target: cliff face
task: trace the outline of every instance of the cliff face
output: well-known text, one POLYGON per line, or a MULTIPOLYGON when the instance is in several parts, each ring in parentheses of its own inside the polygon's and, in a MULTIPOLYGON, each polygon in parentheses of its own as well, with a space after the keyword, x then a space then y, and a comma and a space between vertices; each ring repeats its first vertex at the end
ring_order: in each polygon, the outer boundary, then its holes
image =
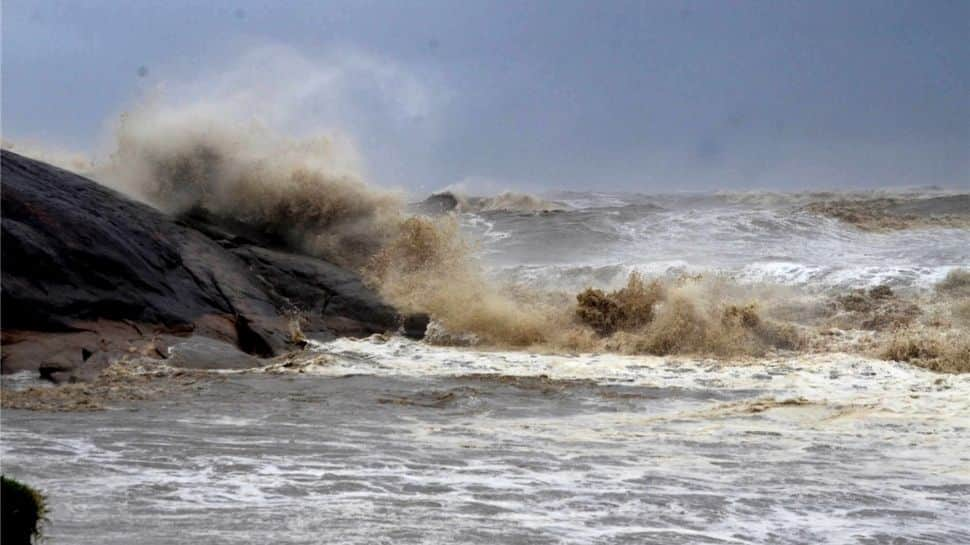
POLYGON ((49 366, 62 373, 83 365, 97 352, 144 350, 143 341, 195 334, 228 342, 249 354, 266 357, 285 351, 291 342, 291 317, 301 315, 304 332, 312 336, 360 335, 397 330, 404 318, 361 282, 355 273, 315 258, 260 246, 260 242, 227 232, 223 226, 208 224, 205 220, 177 221, 146 205, 133 201, 88 179, 5 150, 2 154, 2 309, 3 372, 49 366))

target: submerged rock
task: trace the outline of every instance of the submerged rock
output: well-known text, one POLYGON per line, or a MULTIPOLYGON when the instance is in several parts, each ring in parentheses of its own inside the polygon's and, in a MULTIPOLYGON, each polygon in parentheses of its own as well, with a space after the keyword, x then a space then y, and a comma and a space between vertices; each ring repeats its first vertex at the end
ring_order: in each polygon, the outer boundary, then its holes
POLYGON ((74 376, 92 354, 143 352, 157 337, 197 335, 227 342, 248 354, 264 358, 292 347, 291 317, 295 311, 304 314, 313 329, 337 335, 358 335, 397 330, 403 319, 352 272, 317 258, 259 247, 265 241, 232 233, 234 226, 215 226, 200 230, 76 174, 3 150, 2 155, 2 312, 3 372, 43 368, 54 381, 74 376))

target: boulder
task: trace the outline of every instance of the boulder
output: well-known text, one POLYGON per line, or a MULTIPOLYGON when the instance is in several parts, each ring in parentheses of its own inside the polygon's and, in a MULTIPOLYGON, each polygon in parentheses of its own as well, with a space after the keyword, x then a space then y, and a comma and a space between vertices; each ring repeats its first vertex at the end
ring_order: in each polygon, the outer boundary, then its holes
POLYGON ((405 317, 402 327, 402 332, 404 336, 413 339, 420 340, 425 337, 431 320, 429 315, 425 313, 415 313, 405 317))
POLYGON ((254 368, 264 364, 262 360, 244 352, 230 344, 218 340, 201 337, 194 337, 174 344, 169 351, 169 365, 176 367, 192 369, 217 369, 221 370, 254 368))
POLYGON ((412 210, 418 213, 434 216, 440 215, 459 210, 462 202, 452 192, 445 191, 438 193, 434 193, 422 201, 411 205, 412 210))

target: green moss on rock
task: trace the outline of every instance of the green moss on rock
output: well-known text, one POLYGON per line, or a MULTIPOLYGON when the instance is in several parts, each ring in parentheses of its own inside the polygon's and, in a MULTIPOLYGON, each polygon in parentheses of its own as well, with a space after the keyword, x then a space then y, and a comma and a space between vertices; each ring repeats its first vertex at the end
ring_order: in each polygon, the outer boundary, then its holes
POLYGON ((45 520, 46 510, 45 498, 41 493, 29 486, 4 476, 0 476, 0 506, 2 506, 2 520, 0 520, 0 540, 5 545, 30 545, 32 540, 40 536, 40 525, 45 520))

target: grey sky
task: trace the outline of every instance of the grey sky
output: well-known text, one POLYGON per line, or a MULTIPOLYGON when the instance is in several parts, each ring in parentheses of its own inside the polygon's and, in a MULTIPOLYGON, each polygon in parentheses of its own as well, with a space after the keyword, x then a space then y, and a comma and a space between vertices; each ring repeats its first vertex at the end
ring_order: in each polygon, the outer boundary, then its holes
MULTIPOLYGON (((876 2, 620 2, 380 1, 322 2, 3 1, 3 137, 42 141, 69 148, 95 150, 109 120, 145 93, 208 89, 204 82, 248 63, 267 63, 265 51, 282 51, 299 71, 318 68, 341 88, 314 87, 299 116, 302 126, 341 127, 357 142, 373 181, 424 191, 465 180, 469 190, 560 188, 653 191, 689 189, 826 188, 895 185, 970 186, 970 1, 876 2)), ((261 83, 286 87, 302 80, 300 74, 279 75, 272 66, 261 83)), ((242 68, 259 79, 263 65, 242 68)))

